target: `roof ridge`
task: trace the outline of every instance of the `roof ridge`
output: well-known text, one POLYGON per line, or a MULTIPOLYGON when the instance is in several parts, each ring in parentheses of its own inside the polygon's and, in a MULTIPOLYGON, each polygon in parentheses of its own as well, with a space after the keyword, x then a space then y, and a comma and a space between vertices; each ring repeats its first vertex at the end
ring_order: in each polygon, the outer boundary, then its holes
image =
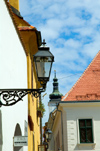
POLYGON ((63 101, 67 98, 69 94, 75 87, 84 75, 88 70, 97 57, 99 55, 100 51, 100 49, 98 52, 91 62, 88 66, 83 73, 72 87, 65 95, 61 101, 63 101))

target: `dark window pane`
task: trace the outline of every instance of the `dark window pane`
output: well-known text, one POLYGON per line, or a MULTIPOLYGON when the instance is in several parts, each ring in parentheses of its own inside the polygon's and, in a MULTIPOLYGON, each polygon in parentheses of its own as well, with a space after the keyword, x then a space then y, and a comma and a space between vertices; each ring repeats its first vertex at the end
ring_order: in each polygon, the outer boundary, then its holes
POLYGON ((92 125, 92 119, 80 119, 79 122, 80 136, 80 143, 93 143, 93 138, 92 125))
POLYGON ((79 120, 80 124, 80 128, 81 127, 85 126, 85 120, 79 120))
POLYGON ((91 124, 91 119, 87 119, 86 121, 86 125, 89 126, 91 126, 92 122, 91 124))
POLYGON ((87 142, 89 143, 93 142, 92 135, 92 129, 91 128, 87 128, 87 142))
POLYGON ((84 128, 81 128, 80 131, 80 138, 81 142, 86 142, 86 132, 84 128))

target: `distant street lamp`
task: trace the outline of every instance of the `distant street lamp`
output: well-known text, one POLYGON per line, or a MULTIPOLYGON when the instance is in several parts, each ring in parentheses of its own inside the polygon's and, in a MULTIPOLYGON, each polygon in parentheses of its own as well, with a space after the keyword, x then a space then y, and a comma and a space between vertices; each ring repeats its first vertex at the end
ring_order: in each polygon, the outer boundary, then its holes
POLYGON ((51 70, 52 64, 54 61, 54 57, 50 51, 49 52, 49 47, 46 47, 45 44, 46 44, 44 39, 41 47, 39 47, 38 51, 33 57, 35 64, 37 76, 38 80, 42 86, 42 88, 38 89, 0 89, 0 96, 2 99, 0 102, 0 106, 10 106, 15 104, 23 99, 23 97, 27 95, 27 94, 31 94, 35 97, 37 98, 42 93, 40 92, 44 92, 46 87, 46 83, 49 81, 51 70))
POLYGON ((45 133, 46 137, 46 140, 49 142, 51 134, 52 134, 52 131, 49 129, 47 129, 45 133))

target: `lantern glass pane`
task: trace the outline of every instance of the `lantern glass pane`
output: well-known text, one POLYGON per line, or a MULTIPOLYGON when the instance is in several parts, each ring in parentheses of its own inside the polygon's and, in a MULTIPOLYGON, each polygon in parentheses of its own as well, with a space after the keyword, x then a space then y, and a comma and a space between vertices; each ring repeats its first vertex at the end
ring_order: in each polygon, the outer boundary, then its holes
POLYGON ((49 76, 51 65, 52 61, 51 63, 51 58, 47 57, 40 57, 39 59, 39 56, 36 60, 37 67, 38 77, 49 77, 49 76))
POLYGON ((45 135, 46 135, 46 139, 50 138, 49 137, 47 132, 45 135))
POLYGON ((49 77, 50 68, 51 66, 51 62, 44 62, 46 63, 42 62, 37 62, 37 67, 38 73, 38 77, 49 77))
POLYGON ((50 133, 48 138, 51 139, 52 134, 50 133))

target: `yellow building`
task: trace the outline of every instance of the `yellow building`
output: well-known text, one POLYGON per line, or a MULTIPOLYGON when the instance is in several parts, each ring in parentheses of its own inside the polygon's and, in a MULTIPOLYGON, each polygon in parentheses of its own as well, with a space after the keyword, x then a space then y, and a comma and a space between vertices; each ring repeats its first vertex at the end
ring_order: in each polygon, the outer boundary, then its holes
MULTIPOLYGON (((20 14, 19 9, 19 0, 9 0, 9 2, 6 1, 9 11, 14 23, 16 29, 18 33, 20 39, 22 43, 26 54, 27 60, 27 84, 29 89, 36 88, 40 88, 40 86, 37 80, 37 78, 34 63, 33 59, 33 55, 38 51, 38 48, 41 44, 41 35, 39 31, 34 27, 30 25, 30 24, 26 22, 20 14)), ((37 108, 39 104, 39 99, 34 98, 32 95, 28 95, 28 151, 38 151, 38 145, 40 145, 40 120, 38 116, 37 115, 37 108)))

